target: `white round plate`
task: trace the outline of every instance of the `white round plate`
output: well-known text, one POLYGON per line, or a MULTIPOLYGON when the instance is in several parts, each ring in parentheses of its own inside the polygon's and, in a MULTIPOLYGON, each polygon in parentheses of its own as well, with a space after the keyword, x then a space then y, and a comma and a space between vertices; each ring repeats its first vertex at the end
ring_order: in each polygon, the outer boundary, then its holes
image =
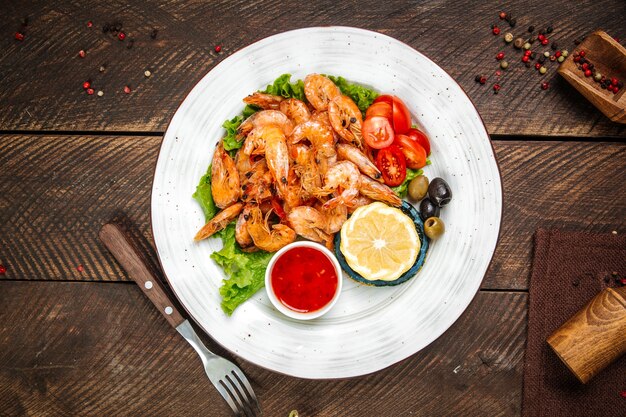
POLYGON ((443 70, 416 50, 388 36, 366 30, 344 27, 316 27, 285 32, 259 41, 233 54, 210 71, 193 89, 175 114, 164 137, 156 168, 152 193, 152 224, 155 242, 163 269, 174 292, 191 317, 218 343, 244 359, 274 371, 303 378, 335 378, 362 375, 385 368, 417 352, 432 342, 455 322, 476 294, 494 252, 500 227, 502 204, 501 180, 488 135, 479 114, 458 84, 443 70), (415 278, 397 287, 377 288, 361 285, 344 276, 343 294, 331 311, 321 318, 305 322, 289 319, 273 308, 263 289, 243 304, 229 317, 221 311, 219 289, 224 273, 208 256, 222 247, 219 238, 196 243, 191 239, 204 222, 202 211, 191 196, 210 163, 215 145, 224 134, 221 123, 241 112, 245 96, 264 87, 283 73, 292 73, 294 79, 302 79, 309 73, 340 75, 350 80, 402 98, 417 121, 429 135, 432 144, 431 165, 424 168, 428 178, 443 177, 453 190, 453 201, 440 212, 447 229, 445 235, 431 245, 424 267, 415 278))

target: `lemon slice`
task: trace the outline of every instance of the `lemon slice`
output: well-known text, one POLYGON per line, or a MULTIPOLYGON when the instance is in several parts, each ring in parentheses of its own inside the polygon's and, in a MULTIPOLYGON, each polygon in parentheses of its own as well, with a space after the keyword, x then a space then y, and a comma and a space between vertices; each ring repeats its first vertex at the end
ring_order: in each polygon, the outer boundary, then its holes
POLYGON ((371 281, 377 280, 388 281, 395 280, 412 267, 416 260, 420 251, 421 243, 413 221, 399 209, 392 207, 380 202, 375 202, 365 206, 358 208, 344 224, 341 230, 341 240, 340 249, 350 267, 364 278, 371 281))

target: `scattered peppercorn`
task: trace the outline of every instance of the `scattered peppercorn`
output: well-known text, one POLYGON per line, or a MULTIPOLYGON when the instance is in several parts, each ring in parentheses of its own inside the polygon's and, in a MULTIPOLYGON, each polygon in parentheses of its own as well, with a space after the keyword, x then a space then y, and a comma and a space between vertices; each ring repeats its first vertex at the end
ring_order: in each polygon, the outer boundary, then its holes
POLYGON ((508 64, 509 65, 507 61, 506 60, 502 60, 500 64, 500 66, 503 70, 504 69, 508 68, 508 64))
POLYGON ((567 57, 569 54, 568 50, 562 50, 562 56, 567 57))
POLYGON ((532 25, 528 27, 528 31, 529 33, 533 33, 535 29, 536 28, 532 25))
POLYGON ((495 26, 494 26, 492 30, 493 35, 499 35, 500 33, 501 32, 499 27, 495 26))
POLYGON ((515 27, 516 25, 516 18, 510 18, 509 17, 508 22, 511 27, 515 27))
POLYGON ((103 73, 104 71, 105 73, 106 67, 105 65, 101 65, 99 69, 99 72, 103 73))
POLYGON ((557 42, 553 42, 551 45, 552 50, 555 50, 555 52, 558 48, 558 44, 557 42))
POLYGON ((523 47, 524 49, 529 50, 531 48, 531 44, 528 42, 526 42, 523 47))
POLYGON ((553 32, 553 28, 552 26, 548 26, 546 29, 546 33, 551 33, 553 32))
POLYGON ((504 37, 505 42, 507 43, 511 43, 513 40, 513 34, 509 32, 507 32, 504 37))
POLYGON ((549 39, 548 38, 544 38, 541 42, 541 44, 545 46, 546 45, 549 43, 549 39))
POLYGON ((131 89, 128 85, 124 87, 123 90, 125 94, 130 94, 131 90, 131 89))
POLYGON ((597 72, 594 75, 594 80, 599 82, 600 81, 602 80, 602 76, 601 73, 597 72))
POLYGON ((493 86, 494 95, 495 94, 497 94, 501 88, 501 86, 497 83, 496 82, 493 86))
POLYGON ((80 50, 78 54, 80 58, 85 58, 86 54, 87 53, 83 50, 80 50))
POLYGON ((560 56, 557 58, 558 63, 559 62, 560 63, 564 62, 565 58, 566 57, 560 56))
POLYGON ((90 88, 87 88, 86 91, 88 95, 93 95, 94 93, 94 89, 90 88))
POLYGON ((155 28, 153 28, 150 34, 151 39, 155 39, 157 38, 158 30, 155 28))
POLYGON ((87 27, 90 28, 93 26, 93 22, 92 21, 88 21, 87 23, 87 27))
POLYGON ((497 61, 498 60, 502 60, 504 57, 505 56, 503 52, 499 52, 496 56, 497 61))
POLYGON ((549 58, 551 62, 552 62, 556 61, 556 57, 553 55, 551 56, 549 57, 551 58, 549 58))
POLYGON ((545 90, 549 89, 549 83, 547 82, 542 82, 541 85, 541 89, 545 90))
POLYGON ((539 69, 540 74, 545 74, 547 72, 547 68, 545 66, 541 66, 539 69))
POLYGON ((584 50, 582 50, 579 52, 579 56, 582 58, 585 57, 586 53, 584 50))
POLYGON ((522 62, 528 63, 530 59, 529 56, 525 55, 522 58, 522 62))
POLYGON ((14 37, 15 40, 22 41, 24 40, 25 36, 23 33, 19 32, 15 32, 14 37))
POLYGON ((502 20, 504 20, 507 16, 508 15, 504 12, 502 10, 499 14, 499 18, 502 20))
POLYGON ((97 93, 97 94, 98 97, 102 97, 104 94, 105 93, 101 90, 100 89, 97 93))
POLYGON ((86 89, 87 89, 91 87, 91 83, 89 81, 85 81, 83 84, 83 88, 86 89))
POLYGON ((4 275, 6 272, 6 267, 4 265, 0 264, 0 275, 4 275))
POLYGON ((529 62, 526 62, 525 64, 526 68, 529 68, 533 65, 529 62))
POLYGON ((590 77, 592 75, 592 71, 588 69, 583 71, 585 72, 584 73, 585 77, 590 77))
POLYGON ((535 63, 535 69, 539 70, 541 68, 541 64, 539 63, 535 63))
POLYGON ((220 53, 222 49, 222 46, 220 45, 216 45, 214 49, 216 53, 220 53))
POLYGON ((151 76, 151 72, 149 70, 145 70, 144 72, 144 76, 147 78, 151 76))
POLYGON ((82 272, 84 271, 84 267, 82 265, 78 265, 76 268, 78 272, 82 272))
POLYGON ((539 57, 538 60, 539 63, 542 64, 545 62, 546 58, 546 57, 542 55, 542 56, 539 57))
POLYGON ((518 49, 521 49, 524 45, 524 40, 521 38, 516 38, 514 42, 514 47, 518 49))
POLYGON ((122 41, 126 38, 126 34, 123 32, 119 32, 118 34, 118 38, 121 42, 122 41))
POLYGON ((495 75, 499 77, 500 75, 501 77, 501 71, 497 70, 495 73, 495 75))
POLYGON ((547 51, 546 51, 543 53, 544 57, 548 58, 550 57, 550 53, 547 51))

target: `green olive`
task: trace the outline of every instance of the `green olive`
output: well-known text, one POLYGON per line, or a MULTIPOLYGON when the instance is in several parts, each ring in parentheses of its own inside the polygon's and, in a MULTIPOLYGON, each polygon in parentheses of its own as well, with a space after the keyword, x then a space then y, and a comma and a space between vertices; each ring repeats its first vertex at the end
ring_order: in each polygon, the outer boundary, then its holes
POLYGON ((409 182, 408 189, 408 193, 410 198, 415 201, 419 201, 423 199, 427 194, 429 185, 429 181, 427 177, 421 175, 414 178, 409 182))
POLYGON ((443 222, 440 218, 436 217, 429 217, 424 223, 424 231, 427 236, 431 239, 435 239, 442 235, 445 231, 445 226, 443 222))

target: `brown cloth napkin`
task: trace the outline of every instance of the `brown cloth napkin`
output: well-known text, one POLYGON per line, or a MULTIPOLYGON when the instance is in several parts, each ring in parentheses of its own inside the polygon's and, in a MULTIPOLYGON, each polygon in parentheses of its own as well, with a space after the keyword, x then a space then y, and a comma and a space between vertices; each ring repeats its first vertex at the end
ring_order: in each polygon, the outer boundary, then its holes
POLYGON ((596 234, 539 229, 535 235, 535 249, 529 299, 528 336, 524 369, 522 417, 559 416, 574 417, 626 417, 626 399, 619 394, 626 389, 626 357, 622 357, 601 372, 585 385, 581 384, 559 359, 546 342, 547 337, 580 309, 599 292, 608 286, 614 287, 620 285, 617 279, 624 278, 626 271, 626 235, 596 234))

